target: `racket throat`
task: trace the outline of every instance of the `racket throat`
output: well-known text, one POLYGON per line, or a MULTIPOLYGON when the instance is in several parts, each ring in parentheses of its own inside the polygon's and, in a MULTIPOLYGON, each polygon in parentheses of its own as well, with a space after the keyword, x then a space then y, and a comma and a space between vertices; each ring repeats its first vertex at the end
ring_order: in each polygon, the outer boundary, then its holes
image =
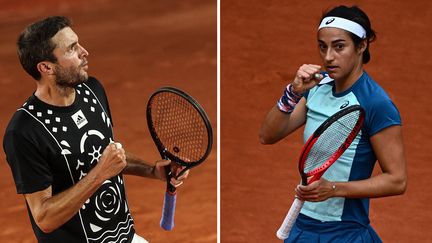
POLYGON ((316 172, 315 174, 310 175, 302 173, 301 178, 302 185, 306 186, 314 182, 319 180, 322 176, 324 174, 325 170, 321 170, 323 171, 316 172))
POLYGON ((173 174, 171 170, 171 166, 170 165, 166 165, 168 166, 165 166, 166 179, 167 185, 166 192, 172 195, 175 195, 176 193, 176 189, 170 182, 171 179, 173 174))
POLYGON ((301 184, 305 186, 308 185, 308 180, 309 182, 307 175, 303 173, 301 175, 301 184))

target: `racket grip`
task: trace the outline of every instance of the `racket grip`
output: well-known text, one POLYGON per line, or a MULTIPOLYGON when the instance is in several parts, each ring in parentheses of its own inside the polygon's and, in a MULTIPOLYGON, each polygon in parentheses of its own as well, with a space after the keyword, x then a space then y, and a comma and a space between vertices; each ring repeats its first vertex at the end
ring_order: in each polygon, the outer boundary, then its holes
POLYGON ((176 203, 176 193, 172 194, 167 191, 165 194, 161 220, 160 223, 161 228, 168 231, 172 230, 174 226, 174 218, 176 203))
POLYGON ((282 224, 276 234, 279 239, 284 240, 288 237, 292 227, 294 224, 299 214, 304 203, 305 202, 297 198, 296 197, 282 224))

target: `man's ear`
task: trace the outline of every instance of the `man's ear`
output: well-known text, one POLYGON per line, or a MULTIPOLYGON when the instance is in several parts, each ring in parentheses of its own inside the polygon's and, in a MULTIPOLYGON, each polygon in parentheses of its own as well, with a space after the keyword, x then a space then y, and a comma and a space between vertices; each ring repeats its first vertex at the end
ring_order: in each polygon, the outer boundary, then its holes
POLYGON ((52 75, 54 72, 54 67, 53 63, 45 61, 41 62, 40 61, 37 65, 37 68, 41 75, 42 76, 52 75))

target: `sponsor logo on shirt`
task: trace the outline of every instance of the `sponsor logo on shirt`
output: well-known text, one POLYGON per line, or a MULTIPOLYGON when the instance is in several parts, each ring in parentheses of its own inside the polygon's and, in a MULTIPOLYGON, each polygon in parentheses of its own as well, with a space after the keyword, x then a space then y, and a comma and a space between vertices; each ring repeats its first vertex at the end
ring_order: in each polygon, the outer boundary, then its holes
POLYGON ((340 107, 340 109, 344 109, 345 108, 349 105, 349 101, 345 101, 340 107))
POLYGON ((74 113, 71 117, 75 124, 77 125, 78 129, 79 129, 86 125, 88 122, 86 118, 81 110, 77 111, 75 114, 74 113))

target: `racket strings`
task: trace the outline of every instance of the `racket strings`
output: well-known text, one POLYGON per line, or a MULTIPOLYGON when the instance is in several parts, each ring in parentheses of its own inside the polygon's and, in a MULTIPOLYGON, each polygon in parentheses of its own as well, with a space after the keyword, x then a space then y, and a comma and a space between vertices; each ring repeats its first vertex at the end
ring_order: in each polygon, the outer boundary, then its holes
POLYGON ((343 153, 344 149, 340 148, 345 144, 347 139, 353 131, 353 130, 356 125, 360 115, 360 111, 357 110, 344 115, 335 121, 326 129, 323 132, 317 139, 317 140, 313 145, 306 159, 304 169, 305 174, 310 172, 319 168, 327 161, 336 154, 341 155, 337 153, 339 149, 343 153))
POLYGON ((173 93, 163 92, 153 98, 151 106, 152 108, 151 112, 152 122, 156 133, 159 139, 169 152, 185 162, 196 162, 202 158, 205 155, 208 144, 208 136, 206 124, 200 114, 191 103, 182 97, 173 93))

